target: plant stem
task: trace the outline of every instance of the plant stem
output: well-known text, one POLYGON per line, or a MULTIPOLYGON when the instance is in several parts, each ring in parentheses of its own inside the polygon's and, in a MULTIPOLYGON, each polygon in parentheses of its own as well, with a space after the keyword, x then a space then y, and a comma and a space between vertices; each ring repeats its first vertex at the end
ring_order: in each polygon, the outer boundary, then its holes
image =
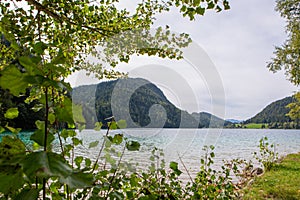
POLYGON ((103 139, 103 142, 99 151, 97 158, 93 167, 92 174, 96 168, 97 165, 100 158, 100 156, 104 148, 105 142, 105 138, 106 136, 107 137, 109 133, 110 127, 112 123, 110 123, 107 130, 105 137, 103 139))
POLYGON ((180 161, 188 175, 192 183, 194 184, 194 182, 190 174, 183 161, 178 152, 178 156, 180 161))
POLYGON ((112 184, 116 176, 116 174, 119 168, 123 157, 125 152, 126 146, 124 146, 123 150, 117 165, 116 169, 115 169, 111 180, 110 183, 109 187, 107 191, 107 195, 105 199, 108 199, 108 195, 110 190, 112 186, 112 184))
MULTIPOLYGON (((45 121, 44 138, 44 151, 47 151, 47 145, 48 129, 48 117, 49 113, 48 96, 48 87, 46 87, 45 90, 45 121)), ((43 200, 47 199, 46 198, 46 180, 47 179, 43 178, 43 200)))
POLYGON ((48 97, 48 87, 46 87, 45 92, 45 108, 46 106, 45 111, 45 124, 44 135, 45 133, 44 138, 44 151, 47 151, 47 145, 48 129, 48 118, 49 112, 48 97))

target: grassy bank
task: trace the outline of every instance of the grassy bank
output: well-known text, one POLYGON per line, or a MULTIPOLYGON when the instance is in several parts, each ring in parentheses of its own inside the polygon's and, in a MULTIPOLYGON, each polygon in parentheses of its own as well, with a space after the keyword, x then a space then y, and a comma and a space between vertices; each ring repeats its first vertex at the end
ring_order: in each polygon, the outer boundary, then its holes
POLYGON ((256 178, 253 184, 247 187, 243 191, 244 195, 243 199, 300 199, 300 153, 296 154, 291 154, 284 158, 282 162, 274 167, 271 171, 267 172, 262 176, 256 178))

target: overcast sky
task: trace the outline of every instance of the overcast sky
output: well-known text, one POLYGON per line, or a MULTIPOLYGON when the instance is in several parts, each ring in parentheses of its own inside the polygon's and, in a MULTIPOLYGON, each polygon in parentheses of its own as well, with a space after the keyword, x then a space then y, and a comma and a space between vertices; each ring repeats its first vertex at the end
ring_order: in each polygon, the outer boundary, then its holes
MULTIPOLYGON (((202 48, 203 52, 199 52, 199 57, 209 59, 207 66, 215 69, 214 82, 221 84, 216 89, 207 76, 205 70, 196 75, 193 71, 195 69, 194 65, 187 60, 177 61, 167 61, 155 58, 139 57, 134 57, 130 63, 126 65, 122 64, 119 69, 123 71, 129 72, 129 76, 136 77, 144 77, 158 85, 169 99, 180 108, 189 112, 207 111, 218 115, 222 117, 243 120, 255 115, 271 102, 293 94, 298 89, 288 81, 282 72, 274 74, 268 71, 266 67, 268 61, 270 61, 275 45, 279 46, 283 43, 286 37, 285 30, 285 22, 274 9, 275 7, 275 1, 271 0, 230 0, 231 9, 220 13, 209 12, 203 17, 197 17, 195 21, 191 21, 183 18, 176 9, 158 16, 156 21, 153 27, 160 26, 169 25, 174 32, 185 32, 189 34, 198 48, 202 48), (184 81, 188 84, 193 94, 188 93, 185 86, 181 86, 184 81), (222 111, 214 109, 214 107, 220 108, 224 105, 224 117, 222 111), (166 77, 165 75, 174 73, 178 74, 175 77, 171 76, 166 77), (195 105, 195 97, 198 102, 195 105), (153 69, 149 71, 143 69, 153 69), (166 74, 160 72, 164 70, 166 74), (179 79, 175 78, 179 74, 179 79), (162 80, 164 76, 167 80, 162 80), (177 87, 175 90, 174 83, 177 87), (149 65, 155 66, 152 68, 149 65)), ((72 86, 98 82, 94 80, 89 80, 83 76, 82 72, 70 78, 72 86)))

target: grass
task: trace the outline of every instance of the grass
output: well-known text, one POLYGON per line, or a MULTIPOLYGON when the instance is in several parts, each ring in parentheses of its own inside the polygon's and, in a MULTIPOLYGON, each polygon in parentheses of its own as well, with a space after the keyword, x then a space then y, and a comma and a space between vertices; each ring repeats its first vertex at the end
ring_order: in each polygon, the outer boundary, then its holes
POLYGON ((284 199, 289 200, 296 199, 300 199, 300 153, 296 154, 291 154, 284 158, 282 162, 278 164, 273 168, 262 176, 256 178, 253 184, 243 189, 242 193, 244 194, 243 199, 284 199))
POLYGON ((268 128, 268 124, 260 123, 250 123, 248 124, 237 124, 236 126, 240 127, 239 126, 242 128, 255 129, 268 128))
POLYGON ((263 126, 264 125, 266 129, 268 126, 267 124, 257 123, 248 123, 250 124, 245 124, 246 128, 253 129, 261 129, 263 126))

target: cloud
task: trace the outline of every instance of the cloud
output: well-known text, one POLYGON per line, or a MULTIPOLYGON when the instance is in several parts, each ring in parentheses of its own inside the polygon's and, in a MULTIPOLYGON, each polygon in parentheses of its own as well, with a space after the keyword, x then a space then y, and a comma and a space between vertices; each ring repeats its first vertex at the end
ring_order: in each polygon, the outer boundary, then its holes
MULTIPOLYGON (((298 89, 286 80, 284 73, 272 74, 266 67, 267 62, 270 61, 275 45, 281 45, 284 41, 286 37, 285 31, 285 22, 274 9, 275 5, 275 1, 247 0, 232 0, 230 10, 219 13, 207 12, 205 16, 199 17, 194 21, 190 21, 186 18, 183 18, 175 7, 168 13, 158 15, 154 26, 164 26, 168 24, 173 32, 184 32, 190 34, 194 42, 201 46, 208 55, 214 64, 221 78, 225 93, 225 100, 226 118, 246 119, 254 115, 270 102, 290 95, 298 89)), ((197 95, 200 103, 196 106, 189 95, 184 92, 175 92, 167 85, 159 85, 158 81, 153 79, 151 80, 157 83, 171 101, 181 108, 190 112, 195 111, 208 111, 213 112, 212 103, 217 103, 216 107, 220 106, 222 101, 222 97, 216 97, 213 102, 205 77, 200 78, 189 74, 190 66, 183 61, 173 61, 157 58, 141 56, 142 57, 133 57, 130 63, 126 65, 122 64, 118 69, 125 71, 129 71, 140 66, 147 64, 158 64, 168 66, 175 70, 180 74, 187 76, 188 82, 197 95)), ((172 81, 176 83, 176 78, 172 81)), ((128 5, 134 6, 134 3, 128 5)), ((161 72, 157 70, 158 75, 161 72)))

